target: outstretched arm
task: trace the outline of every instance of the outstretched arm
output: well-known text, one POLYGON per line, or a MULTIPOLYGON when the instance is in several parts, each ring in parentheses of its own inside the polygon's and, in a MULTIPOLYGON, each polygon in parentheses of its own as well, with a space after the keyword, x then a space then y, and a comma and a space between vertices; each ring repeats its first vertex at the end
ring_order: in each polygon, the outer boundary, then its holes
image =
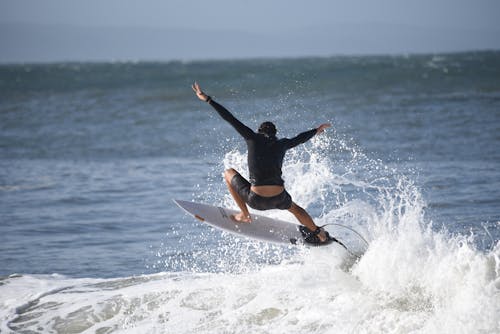
POLYGON ((324 123, 320 125, 317 129, 317 134, 320 134, 326 130, 324 129, 331 127, 331 123, 324 123))
POLYGON ((209 96, 203 92, 196 81, 192 86, 193 91, 194 91, 199 99, 208 103, 215 109, 222 118, 232 125, 243 138, 247 139, 254 135, 254 132, 235 117, 224 107, 216 102, 209 96))
POLYGON ((198 83, 196 82, 193 83, 192 88, 195 93, 199 99, 205 102, 209 102, 209 96, 202 91, 198 83))
POLYGON ((331 127, 331 123, 322 123, 318 128, 314 129, 301 133, 295 137, 291 139, 288 140, 287 147, 288 149, 292 148, 309 140, 316 134, 320 134, 325 131, 326 128, 331 127))

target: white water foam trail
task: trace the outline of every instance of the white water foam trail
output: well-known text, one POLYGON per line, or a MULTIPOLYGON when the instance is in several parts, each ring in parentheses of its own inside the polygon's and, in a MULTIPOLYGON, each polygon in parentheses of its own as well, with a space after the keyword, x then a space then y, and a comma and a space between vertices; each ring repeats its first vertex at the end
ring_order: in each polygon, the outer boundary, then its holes
MULTIPOLYGON (((383 332, 404 332, 417 330, 426 333, 453 333, 500 332, 500 315, 499 244, 486 254, 480 252, 474 247, 473 238, 462 235, 452 235, 444 231, 435 231, 424 215, 425 202, 416 186, 409 179, 378 161, 372 160, 340 139, 336 143, 327 138, 313 140, 312 147, 294 151, 283 167, 288 189, 295 201, 306 208, 314 203, 321 203, 321 215, 315 218, 318 225, 334 221, 348 225, 362 232, 371 242, 369 249, 351 271, 353 277, 360 282, 368 296, 377 299, 371 311, 374 322, 367 323, 368 328, 377 328, 383 332), (335 173, 337 166, 324 152, 333 146, 336 152, 347 152, 341 174, 335 173)), ((225 165, 246 171, 246 163, 242 154, 232 152, 226 156, 225 165)), ((279 218, 293 220, 287 212, 278 211, 269 214, 279 218)), ((226 195, 224 204, 231 205, 232 199, 226 195)))
MULTIPOLYGON (((340 246, 306 249, 277 248, 227 236, 221 238, 219 251, 194 253, 192 262, 210 260, 216 263, 217 270, 208 273, 198 271, 171 273, 116 279, 73 279, 57 276, 24 276, 4 279, 0 287, 1 333, 38 332, 131 333, 427 333, 500 333, 500 242, 489 252, 476 251, 471 237, 434 230, 424 215, 425 202, 411 181, 377 161, 373 161, 340 140, 316 137, 311 144, 292 151, 284 166, 287 188, 297 202, 307 208, 319 224, 333 221, 348 225, 360 231, 371 243, 359 262, 345 266, 345 253, 340 246), (266 262, 266 257, 280 249, 275 260, 266 262), (254 266, 256 257, 264 261, 254 266)), ((225 156, 226 167, 234 167, 243 173, 246 169, 245 153, 233 151, 225 156)), ((275 210, 264 213, 286 220, 295 219, 287 212, 275 210)), ((235 207, 232 198, 221 193, 221 204, 235 207)))
POLYGON ((300 262, 264 267, 256 271, 238 274, 220 273, 169 273, 130 278, 102 280, 90 279, 70 279, 62 277, 20 277, 7 279, 0 288, 2 295, 10 288, 29 302, 14 301, 17 297, 2 300, 2 332, 9 333, 35 332, 71 333, 291 333, 497 333, 499 328, 498 319, 499 261, 492 256, 478 254, 467 248, 444 250, 445 256, 436 259, 440 254, 433 252, 414 265, 394 258, 381 259, 380 252, 388 254, 383 242, 373 249, 348 273, 341 269, 342 256, 323 249, 303 252, 300 262), (35 290, 39 293, 28 298, 35 290))

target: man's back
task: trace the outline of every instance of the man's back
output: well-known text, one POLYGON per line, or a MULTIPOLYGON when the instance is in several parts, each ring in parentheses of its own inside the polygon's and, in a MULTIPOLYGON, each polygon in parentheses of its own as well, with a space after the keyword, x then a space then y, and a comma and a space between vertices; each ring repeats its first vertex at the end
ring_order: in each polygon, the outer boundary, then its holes
POLYGON ((271 136, 255 132, 240 121, 235 117, 225 108, 210 98, 208 103, 216 110, 221 117, 233 126, 240 135, 244 138, 247 143, 248 151, 248 163, 250 178, 250 182, 253 186, 274 185, 283 186, 284 182, 281 176, 282 174, 281 168, 285 154, 287 150, 307 141, 317 133, 317 129, 312 129, 302 133, 291 139, 286 138, 278 139, 273 135, 271 136))
POLYGON ((287 149, 286 143, 287 139, 282 139, 278 140, 276 137, 268 137, 262 134, 256 134, 248 139, 246 141, 248 149, 248 164, 250 180, 251 184, 255 186, 266 185, 278 185, 282 186, 284 182, 281 176, 283 160, 287 149))

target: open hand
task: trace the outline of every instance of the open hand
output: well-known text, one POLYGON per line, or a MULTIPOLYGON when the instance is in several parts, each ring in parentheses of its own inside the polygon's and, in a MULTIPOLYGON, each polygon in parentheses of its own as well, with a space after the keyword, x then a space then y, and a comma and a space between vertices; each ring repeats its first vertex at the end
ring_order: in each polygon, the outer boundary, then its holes
POLYGON ((321 124, 317 129, 317 134, 321 134, 325 129, 332 126, 331 123, 323 123, 325 124, 321 124))
POLYGON ((195 83, 192 86, 193 91, 194 91, 199 99, 203 101, 207 101, 208 97, 208 95, 203 92, 200 87, 198 83, 197 82, 193 82, 195 83))

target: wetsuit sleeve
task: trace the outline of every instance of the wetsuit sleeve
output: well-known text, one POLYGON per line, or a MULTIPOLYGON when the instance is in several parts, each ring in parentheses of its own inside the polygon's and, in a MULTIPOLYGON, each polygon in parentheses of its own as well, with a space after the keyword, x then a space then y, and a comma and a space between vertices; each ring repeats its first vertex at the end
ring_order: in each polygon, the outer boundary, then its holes
POLYGON ((236 118, 224 107, 213 100, 210 100, 209 103, 217 112, 223 119, 232 125, 243 138, 248 139, 255 134, 252 130, 241 122, 236 118))
POLYGON ((311 129, 311 130, 301 133, 295 137, 287 140, 286 143, 286 149, 290 149, 298 145, 306 142, 312 138, 317 133, 317 129, 311 129))

